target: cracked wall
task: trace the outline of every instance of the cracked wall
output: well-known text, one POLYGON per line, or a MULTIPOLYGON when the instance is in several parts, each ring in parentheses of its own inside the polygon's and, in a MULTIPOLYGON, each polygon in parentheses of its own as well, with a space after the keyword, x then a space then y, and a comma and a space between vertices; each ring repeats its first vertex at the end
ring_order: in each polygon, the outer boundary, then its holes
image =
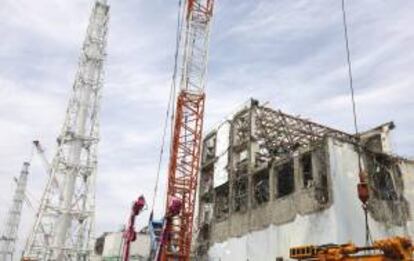
MULTIPOLYGON (((356 154, 356 145, 359 140, 353 136, 325 126, 285 114, 259 105, 257 101, 252 100, 251 104, 235 114, 229 122, 229 129, 224 133, 219 128, 206 136, 204 144, 202 168, 200 176, 199 203, 199 216, 198 223, 202 236, 198 238, 196 252, 201 260, 212 246, 259 231, 265 230, 272 226, 281 227, 294 225, 298 217, 309 217, 335 209, 335 204, 342 202, 337 198, 350 196, 340 194, 340 184, 333 184, 336 175, 356 175, 352 178, 357 178, 358 173, 350 174, 348 170, 340 168, 341 164, 351 164, 353 158, 356 154), (223 134, 227 140, 226 146, 219 148, 220 152, 215 151, 217 141, 223 140, 223 134), (341 146, 346 147, 346 153, 339 153, 341 146), (221 166, 220 162, 227 162, 226 166, 221 166), (218 184, 214 179, 221 179, 218 184), (337 160, 343 161, 339 166, 337 160)), ((386 140, 380 130, 385 128, 389 131, 388 125, 363 134, 361 138, 364 145, 364 165, 368 171, 370 179, 370 189, 372 196, 370 200, 370 219, 390 226, 405 226, 410 217, 407 197, 404 193, 403 176, 398 173, 401 161, 384 153, 384 148, 389 149, 380 142, 386 140), (386 167, 378 168, 378 161, 382 162, 386 167), (385 187, 387 193, 374 191, 383 191, 385 187)), ((356 194, 356 186, 346 189, 351 192, 356 194)))

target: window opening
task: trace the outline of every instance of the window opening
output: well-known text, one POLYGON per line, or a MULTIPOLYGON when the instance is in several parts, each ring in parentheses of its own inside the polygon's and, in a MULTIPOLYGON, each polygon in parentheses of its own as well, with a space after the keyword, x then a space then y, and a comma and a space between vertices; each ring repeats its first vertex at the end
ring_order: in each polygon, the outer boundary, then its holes
POLYGON ((293 164, 293 160, 290 160, 290 161, 286 163, 281 165, 278 169, 277 174, 277 197, 279 198, 293 193, 294 191, 294 177, 293 164))
POLYGON ((265 170, 255 175, 254 174, 253 180, 254 200, 257 205, 260 205, 269 201, 269 171, 270 170, 266 169, 265 170))
POLYGON ((240 178, 235 181, 234 184, 234 211, 236 212, 243 211, 247 210, 248 200, 248 181, 247 177, 243 177, 245 178, 240 178))
POLYGON ((307 152, 302 155, 300 160, 301 166, 302 176, 303 184, 304 188, 308 188, 312 186, 313 184, 313 180, 312 161, 312 156, 311 152, 307 152))

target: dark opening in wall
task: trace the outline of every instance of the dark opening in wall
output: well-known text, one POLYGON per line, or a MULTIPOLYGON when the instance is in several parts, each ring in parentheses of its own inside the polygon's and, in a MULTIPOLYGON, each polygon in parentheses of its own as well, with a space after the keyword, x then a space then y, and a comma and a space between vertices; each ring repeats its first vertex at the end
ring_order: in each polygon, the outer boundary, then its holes
POLYGON ((247 176, 242 178, 236 179, 233 185, 234 197, 234 211, 237 212, 241 211, 242 212, 247 210, 248 204, 248 180, 247 176))
POLYGON ((253 183, 254 201, 255 205, 260 205, 269 201, 270 196, 269 193, 269 169, 264 169, 266 170, 261 171, 253 176, 253 183))
POLYGON ((236 166, 234 174, 236 175, 234 176, 238 178, 246 176, 248 173, 248 163, 247 161, 243 161, 245 162, 238 163, 236 166))
POLYGON ((104 233, 103 235, 96 239, 94 248, 95 254, 100 255, 102 255, 104 248, 105 238, 107 234, 108 233, 104 233))
POLYGON ((324 204, 329 202, 329 193, 328 170, 328 164, 327 160, 328 160, 326 148, 323 146, 312 151, 313 176, 313 181, 316 191, 315 195, 317 200, 320 204, 324 204))
POLYGON ((376 134, 366 139, 365 144, 365 146, 369 149, 373 151, 380 152, 383 150, 382 145, 382 141, 381 134, 376 134))
POLYGON ((212 194, 213 181, 214 169, 214 165, 211 166, 202 170, 201 174, 200 185, 200 193, 201 197, 210 197, 209 193, 210 194, 212 194))
POLYGON ((203 164, 209 163, 210 162, 215 159, 216 140, 216 134, 214 134, 204 140, 203 149, 203 164))
POLYGON ((214 203, 215 208, 214 215, 215 213, 215 218, 219 220, 225 218, 229 212, 229 187, 228 183, 227 183, 215 188, 215 205, 214 203))
POLYGON ((294 175, 293 160, 289 160, 289 161, 277 167, 276 176, 277 174, 277 187, 276 194, 277 198, 283 197, 293 193, 294 191, 294 175))
POLYGON ((203 224, 200 229, 199 234, 200 239, 203 240, 209 240, 210 238, 210 231, 211 233, 210 225, 206 224, 203 224))
POLYGON ((368 175, 368 181, 371 195, 368 208, 372 216, 375 220, 400 226, 405 225, 410 218, 410 210, 408 202, 404 195, 404 182, 400 166, 400 159, 381 153, 373 153, 372 151, 366 153, 366 163, 368 175))
POLYGON ((375 196, 380 199, 385 200, 394 200, 398 199, 398 197, 396 185, 397 185, 395 179, 402 177, 398 166, 389 159, 383 156, 378 155, 373 157, 372 158, 372 164, 371 175, 373 183, 373 191, 375 196))
POLYGON ((321 203, 327 203, 329 198, 328 181, 328 177, 326 171, 319 170, 320 176, 320 184, 317 189, 316 194, 316 196, 317 200, 321 203))
POLYGON ((303 184, 304 188, 307 188, 312 186, 313 184, 313 180, 312 161, 312 156, 311 152, 307 152, 307 153, 302 154, 300 160, 300 165, 302 176, 303 184))

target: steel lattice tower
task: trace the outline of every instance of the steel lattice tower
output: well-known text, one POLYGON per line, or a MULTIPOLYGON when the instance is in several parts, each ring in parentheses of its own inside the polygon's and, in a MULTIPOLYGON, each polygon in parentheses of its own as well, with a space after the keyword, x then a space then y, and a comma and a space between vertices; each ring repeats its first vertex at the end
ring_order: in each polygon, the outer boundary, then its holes
POLYGON ((70 98, 63 127, 57 141, 57 151, 53 159, 49 173, 49 179, 44 190, 35 222, 31 233, 26 243, 24 257, 30 260, 87 260, 93 248, 93 237, 95 206, 95 182, 97 163, 97 147, 99 139, 99 112, 101 93, 103 82, 103 71, 109 14, 109 7, 105 0, 96 0, 90 20, 85 41, 84 41, 72 94, 70 98))
POLYGON ((181 29, 181 40, 179 48, 181 60, 180 88, 176 103, 172 145, 171 147, 168 174, 167 201, 167 207, 166 211, 167 221, 164 232, 165 241, 161 248, 161 261, 178 260, 189 261, 190 257, 193 229, 193 220, 194 216, 197 181, 200 164, 202 133, 204 113, 206 79, 211 22, 213 14, 214 0, 186 0, 184 5, 183 22, 181 29), (169 205, 174 199, 178 199, 183 203, 180 213, 174 217, 168 218, 169 205))
POLYGON ((0 239, 1 240, 0 251, 3 261, 13 260, 13 255, 15 251, 15 245, 17 240, 18 232, 23 204, 25 198, 25 194, 27 183, 29 163, 28 162, 24 162, 19 178, 17 180, 17 186, 13 197, 13 201, 12 205, 9 210, 7 217, 5 220, 5 226, 0 239))

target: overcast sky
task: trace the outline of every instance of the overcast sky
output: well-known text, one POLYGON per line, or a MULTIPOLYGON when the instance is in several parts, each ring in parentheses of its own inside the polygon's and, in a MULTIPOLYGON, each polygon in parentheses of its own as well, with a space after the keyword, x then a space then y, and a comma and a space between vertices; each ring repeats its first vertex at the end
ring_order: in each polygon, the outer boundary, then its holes
MULTIPOLYGON (((349 94, 340 0, 217 0, 211 43, 205 122, 207 131, 251 96, 286 112, 304 117, 349 132, 353 131, 351 106, 349 94)), ((151 199, 154 184, 163 122, 173 65, 178 0, 111 0, 111 16, 101 119, 101 137, 97 183, 97 234, 119 229, 129 211, 131 201, 142 192, 151 199)), ((2 220, 10 203, 14 186, 12 177, 18 175, 22 162, 31 156, 31 140, 40 139, 50 160, 54 156, 56 138, 61 127, 93 1, 89 0, 0 0, 0 201, 0 220, 2 220)), ((409 157, 414 155, 413 115, 414 111, 414 0, 347 0, 350 40, 360 129, 365 130, 391 120, 397 125, 393 133, 393 147, 396 153, 409 157)), ((47 177, 39 159, 35 156, 32 163, 28 189, 33 198, 39 198, 47 177)), ((24 241, 33 220, 34 212, 25 207, 23 224, 20 233, 20 242, 24 241)), ((161 191, 156 208, 161 215, 166 175, 164 171, 161 176, 161 191)), ((148 210, 139 221, 140 228, 147 222, 148 210)))

